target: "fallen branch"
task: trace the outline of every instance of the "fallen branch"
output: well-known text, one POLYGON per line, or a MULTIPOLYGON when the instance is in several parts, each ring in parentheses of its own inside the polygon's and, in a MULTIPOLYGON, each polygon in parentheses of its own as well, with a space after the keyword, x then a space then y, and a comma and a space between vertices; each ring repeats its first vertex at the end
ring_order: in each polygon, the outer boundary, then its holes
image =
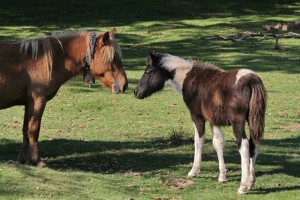
POLYGON ((239 42, 244 40, 250 37, 261 37, 257 40, 260 41, 271 38, 272 39, 276 39, 275 49, 279 49, 282 50, 282 49, 278 43, 278 40, 284 38, 295 38, 300 39, 300 34, 292 32, 284 33, 285 34, 266 33, 260 33, 262 32, 255 33, 247 31, 245 32, 241 32, 234 36, 227 36, 219 35, 215 35, 211 37, 206 37, 202 39, 207 40, 222 40, 226 41, 231 40, 229 41, 239 42))
POLYGON ((300 38, 300 34, 292 32, 290 32, 283 34, 265 33, 260 33, 262 32, 255 33, 247 31, 245 32, 238 33, 236 36, 231 36, 215 35, 211 37, 207 37, 202 39, 209 40, 225 40, 236 41, 236 42, 244 40, 250 37, 263 37, 259 39, 258 40, 260 41, 268 38, 268 37, 281 39, 282 38, 300 38))
POLYGON ((275 30, 286 31, 291 30, 300 29, 300 20, 297 21, 283 24, 279 23, 275 25, 265 25, 264 24, 263 29, 268 31, 271 30, 275 30))

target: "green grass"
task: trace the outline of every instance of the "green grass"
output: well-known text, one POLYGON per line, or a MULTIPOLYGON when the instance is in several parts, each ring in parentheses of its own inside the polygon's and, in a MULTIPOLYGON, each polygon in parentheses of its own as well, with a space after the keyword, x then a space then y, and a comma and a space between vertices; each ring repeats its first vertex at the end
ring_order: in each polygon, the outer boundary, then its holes
POLYGON ((201 38, 218 34, 231 35, 241 31, 262 31, 262 25, 299 20, 300 5, 299 1, 244 1, 236 0, 228 2, 224 1, 185 1, 181 0, 165 1, 135 1, 131 0, 109 1, 75 1, 67 0, 39 1, 35 0, 21 1, 3 0, 0 9, 0 41, 14 41, 26 37, 36 37, 42 35, 48 35, 55 30, 76 30, 80 29, 105 31, 117 26, 117 38, 122 48, 124 65, 129 79, 129 88, 126 94, 113 95, 97 83, 92 89, 81 84, 81 77, 76 77, 61 87, 55 98, 48 103, 44 114, 39 143, 39 153, 48 163, 47 168, 37 168, 16 163, 22 140, 21 132, 23 113, 23 107, 14 107, 0 111, 0 199, 221 199, 294 199, 299 198, 300 181, 299 177, 300 133, 300 84, 299 39, 283 39, 279 41, 285 51, 273 50, 275 41, 270 39, 261 41, 251 39, 241 42, 206 40, 201 38), (190 117, 181 97, 168 88, 144 100, 134 99, 133 90, 143 71, 147 54, 151 50, 170 53, 187 58, 203 60, 219 66, 226 70, 245 67, 255 70, 262 78, 268 91, 268 106, 266 116, 266 132, 257 163, 257 187, 247 195, 241 196, 236 194, 240 180, 240 158, 230 126, 224 129, 225 145, 225 160, 229 169, 228 176, 229 183, 223 184, 217 183, 218 169, 217 157, 212 146, 212 138, 208 126, 204 148, 202 172, 197 178, 186 179, 193 160, 193 146, 190 140, 194 131, 190 117), (180 133, 182 138, 176 138, 176 133, 180 133))

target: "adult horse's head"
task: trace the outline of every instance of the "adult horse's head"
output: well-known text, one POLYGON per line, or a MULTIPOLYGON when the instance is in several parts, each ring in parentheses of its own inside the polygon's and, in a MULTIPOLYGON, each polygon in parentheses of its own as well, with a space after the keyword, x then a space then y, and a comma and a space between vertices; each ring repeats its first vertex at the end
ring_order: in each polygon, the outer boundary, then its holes
POLYGON ((144 72, 144 73, 139 81, 137 86, 134 91, 134 94, 136 98, 142 99, 152 95, 154 93, 163 89, 164 86, 166 81, 174 78, 175 70, 171 70, 164 66, 164 59, 167 55, 163 54, 159 54, 149 53, 149 57, 146 63, 147 66, 144 72))
POLYGON ((92 74, 99 79, 102 84, 116 94, 122 92, 122 94, 126 90, 128 85, 127 78, 126 74, 123 68, 122 60, 121 49, 114 37, 114 30, 103 34, 99 34, 91 35, 91 41, 95 40, 94 47, 90 47, 90 53, 91 57, 90 66, 92 74))

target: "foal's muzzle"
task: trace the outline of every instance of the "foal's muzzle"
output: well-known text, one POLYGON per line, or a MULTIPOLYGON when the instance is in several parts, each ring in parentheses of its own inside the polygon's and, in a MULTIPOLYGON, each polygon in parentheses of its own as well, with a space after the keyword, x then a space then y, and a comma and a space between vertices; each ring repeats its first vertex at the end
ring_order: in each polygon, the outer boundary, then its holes
POLYGON ((140 93, 137 89, 137 87, 134 91, 134 94, 136 98, 140 99, 144 99, 145 97, 141 91, 140 93))

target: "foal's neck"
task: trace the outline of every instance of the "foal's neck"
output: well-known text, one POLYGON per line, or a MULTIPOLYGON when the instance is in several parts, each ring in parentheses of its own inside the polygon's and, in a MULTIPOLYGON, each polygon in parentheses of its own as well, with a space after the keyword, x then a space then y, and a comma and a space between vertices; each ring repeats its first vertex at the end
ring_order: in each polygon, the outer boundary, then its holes
POLYGON ((193 67, 185 67, 183 68, 178 68, 175 70, 175 74, 174 78, 167 81, 166 84, 170 85, 171 87, 181 95, 182 95, 182 89, 183 83, 185 79, 187 74, 192 68, 193 67))
POLYGON ((178 93, 182 95, 182 86, 187 74, 193 67, 193 62, 181 58, 177 56, 167 55, 168 56, 164 56, 161 61, 162 66, 171 72, 171 71, 175 71, 174 78, 167 81, 167 84, 171 85, 178 93))

